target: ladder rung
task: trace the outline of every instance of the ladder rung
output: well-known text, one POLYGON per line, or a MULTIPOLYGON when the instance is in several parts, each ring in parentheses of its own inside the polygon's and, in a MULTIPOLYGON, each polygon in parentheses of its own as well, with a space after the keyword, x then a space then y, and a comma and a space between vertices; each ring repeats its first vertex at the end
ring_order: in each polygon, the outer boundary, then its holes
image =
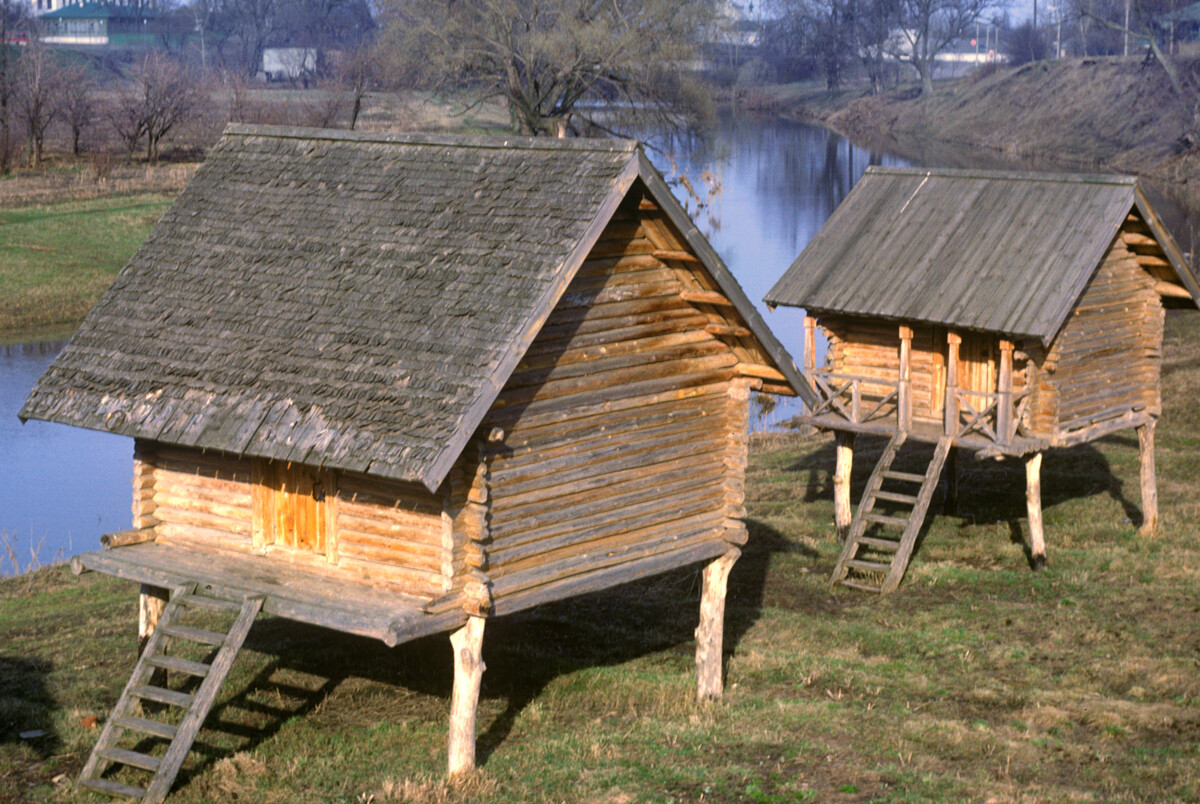
POLYGON ((109 748, 97 748, 95 753, 107 760, 153 772, 157 771, 161 763, 160 758, 146 754, 114 747, 109 748))
POLYGON ((114 718, 114 724, 126 729, 167 739, 173 739, 177 731, 176 726, 149 719, 130 716, 114 718))
POLYGON ((194 606, 217 610, 236 611, 241 611, 242 604, 238 602, 192 593, 181 597, 180 602, 186 606, 194 606))
POLYGON ((850 559, 845 562, 846 566, 863 571, 879 573, 887 573, 890 569, 890 565, 867 561, 860 559, 850 559))
POLYGON ((145 789, 138 787, 106 779, 83 779, 79 781, 79 785, 88 788, 110 795, 141 799, 146 793, 145 789))
POLYGON ((868 584, 849 579, 842 579, 837 582, 841 585, 860 590, 877 593, 881 593, 881 587, 868 584))
POLYGON ((924 474, 917 474, 895 471, 885 471, 881 474, 884 478, 914 483, 923 483, 926 479, 924 474))
POLYGON ((907 518, 884 515, 885 514, 868 513, 864 516, 868 521, 895 526, 901 528, 906 528, 910 522, 907 518))
POLYGON ((225 642, 225 634, 208 630, 179 625, 168 625, 163 628, 164 633, 169 636, 183 639, 211 646, 219 646, 225 642))
POLYGON ((876 499, 900 503, 904 504, 913 505, 917 502, 918 498, 915 496, 879 490, 873 494, 876 499))
POLYGON ((153 701, 183 708, 190 707, 194 699, 193 695, 149 685, 137 685, 130 690, 131 695, 140 699, 153 701))
POLYGON ((145 656, 147 663, 153 666, 198 677, 206 677, 211 669, 210 665, 176 657, 161 655, 145 656))
POLYGON ((899 541, 863 536, 865 537, 859 537, 857 541, 861 545, 870 547, 874 549, 889 552, 896 552, 899 548, 899 541))

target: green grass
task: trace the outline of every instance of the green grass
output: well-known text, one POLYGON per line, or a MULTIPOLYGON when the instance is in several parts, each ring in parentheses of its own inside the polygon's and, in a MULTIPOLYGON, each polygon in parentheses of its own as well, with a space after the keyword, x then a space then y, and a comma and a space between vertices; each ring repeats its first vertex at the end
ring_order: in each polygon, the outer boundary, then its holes
MULTIPOLYGON (((1050 568, 1033 575, 1020 542, 1025 532, 1022 466, 964 459, 960 515, 935 515, 900 591, 883 599, 827 588, 836 553, 830 528, 832 443, 827 437, 772 436, 755 440, 747 487, 752 538, 731 576, 726 635, 726 699, 714 707, 694 703, 693 635, 700 591, 693 569, 490 622, 485 641, 486 672, 478 722, 481 771, 455 786, 443 782, 450 675, 449 641, 440 636, 389 649, 378 643, 271 618, 259 621, 171 798, 178 802, 438 802, 1183 801, 1200 799, 1200 506, 1197 502, 1200 347, 1195 314, 1169 319, 1158 452, 1161 533, 1138 538, 1137 440, 1124 432, 1096 444, 1050 453, 1042 467, 1050 568)), ((125 582, 53 568, 0 582, 0 800, 97 801, 71 785, 97 735, 80 718, 108 713, 127 678, 135 655, 136 587, 125 582)), ((880 445, 862 440, 854 475, 862 483, 880 445)))
POLYGON ((171 202, 171 195, 144 194, 0 211, 0 297, 6 301, 0 309, 0 333, 6 335, 80 321, 123 266, 171 202))

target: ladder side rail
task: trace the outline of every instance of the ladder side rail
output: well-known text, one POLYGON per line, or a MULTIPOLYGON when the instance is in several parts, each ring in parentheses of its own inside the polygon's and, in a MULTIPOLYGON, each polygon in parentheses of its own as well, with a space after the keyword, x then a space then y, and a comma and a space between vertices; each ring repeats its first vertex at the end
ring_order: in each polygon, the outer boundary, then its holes
POLYGON ((132 693, 133 689, 145 683, 155 669, 145 660, 159 651, 170 638, 164 631, 164 626, 169 626, 181 606, 176 600, 194 589, 194 585, 173 588, 171 598, 160 616, 159 622, 147 642, 131 674, 130 678, 105 722, 94 746, 78 777, 81 782, 91 779, 99 779, 111 762, 101 757, 99 752, 115 744, 126 729, 116 723, 118 719, 132 716, 132 704, 136 697, 132 693))
POLYGON ((262 594, 245 597, 240 611, 230 629, 226 640, 219 650, 211 665, 212 669, 202 681, 191 706, 182 719, 157 772, 147 788, 142 804, 160 804, 166 797, 197 735, 214 702, 221 686, 242 646, 255 618, 262 606, 265 598, 262 594))

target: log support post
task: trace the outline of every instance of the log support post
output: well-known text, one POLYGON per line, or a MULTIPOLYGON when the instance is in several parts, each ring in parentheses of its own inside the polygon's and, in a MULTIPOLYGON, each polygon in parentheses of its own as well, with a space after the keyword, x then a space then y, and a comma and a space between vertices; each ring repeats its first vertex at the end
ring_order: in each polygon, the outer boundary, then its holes
POLYGON ((1149 418, 1146 422, 1137 428, 1139 443, 1141 499, 1143 521, 1138 533, 1143 536, 1153 534, 1158 526, 1158 512, 1154 450, 1154 433, 1156 422, 1155 418, 1149 418))
POLYGON ((1002 444, 1010 443, 1013 436, 1013 361, 1014 343, 1008 340, 1000 339, 1000 361, 998 383, 997 418, 996 434, 998 441, 1002 444))
POLYGON ((138 611, 138 652, 140 656, 156 627, 168 601, 170 593, 166 588, 142 584, 140 588, 138 611))
POLYGON ((961 336, 953 332, 947 332, 947 343, 946 382, 944 410, 944 434, 954 437, 957 433, 959 416, 958 411, 957 395, 959 364, 959 349, 961 342, 961 336))
POLYGON ((854 432, 836 431, 836 466, 833 478, 835 525, 838 541, 844 543, 849 533, 853 514, 851 504, 851 476, 855 436, 854 432))
POLYGON ((900 344, 898 393, 897 400, 898 428, 903 431, 909 430, 911 426, 912 405, 911 400, 911 372, 910 368, 913 331, 911 327, 900 325, 899 330, 900 344))
POLYGON ((803 363, 805 379, 815 388, 813 377, 816 367, 815 345, 816 341, 815 336, 816 318, 805 315, 803 322, 804 333, 803 352, 803 363))
POLYGON ((1027 507, 1030 535, 1030 546, 1033 569, 1039 572, 1046 564, 1046 558, 1042 514, 1040 483, 1040 472, 1043 453, 1039 452, 1026 456, 1025 461, 1027 485, 1027 507))
POLYGON ((465 625, 450 636, 453 653, 454 674, 448 745, 448 773, 451 777, 475 768, 476 721, 481 681, 485 667, 482 657, 482 647, 485 618, 471 616, 465 625))
POLYGON ((698 687, 697 694, 700 701, 716 701, 722 697, 723 687, 722 671, 724 615, 729 573, 741 552, 738 548, 730 546, 726 553, 708 564, 703 571, 703 583, 699 624, 695 632, 698 687))

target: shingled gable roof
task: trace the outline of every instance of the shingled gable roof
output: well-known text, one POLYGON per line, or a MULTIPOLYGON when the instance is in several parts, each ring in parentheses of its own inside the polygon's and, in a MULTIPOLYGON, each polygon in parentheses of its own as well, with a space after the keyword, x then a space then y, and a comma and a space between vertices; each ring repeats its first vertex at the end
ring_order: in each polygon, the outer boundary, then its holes
POLYGON ((686 238, 793 387, 807 391, 792 361, 634 142, 373 134, 233 124, 28 397, 19 415, 194 447, 371 473, 437 488, 626 194, 639 178, 686 238))
POLYGON ((1174 241, 1162 226, 1134 178, 1097 175, 1054 175, 982 171, 910 169, 870 167, 856 186, 764 299, 769 304, 799 306, 814 310, 914 321, 1038 338, 1047 345, 1058 332, 1102 260, 1127 215, 1135 208, 1150 227, 1177 275, 1194 299, 1200 299, 1200 287, 1174 241))

